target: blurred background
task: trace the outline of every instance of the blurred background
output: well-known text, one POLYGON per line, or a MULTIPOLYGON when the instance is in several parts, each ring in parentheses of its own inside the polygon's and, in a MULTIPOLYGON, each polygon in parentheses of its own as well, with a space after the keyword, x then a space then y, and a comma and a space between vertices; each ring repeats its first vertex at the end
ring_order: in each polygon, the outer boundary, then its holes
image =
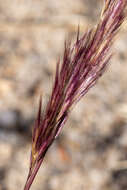
MULTIPOLYGON (((91 27, 97 23, 101 11, 103 0, 12 0, 0 0, 0 190, 22 190, 27 176, 29 161, 31 138, 31 131, 37 112, 40 92, 43 94, 43 103, 47 102, 51 89, 55 72, 56 62, 63 52, 64 40, 68 38, 75 39, 78 23, 82 35, 87 28, 91 27)), ((114 45, 114 55, 107 71, 94 88, 77 104, 63 130, 59 137, 48 151, 42 166, 35 180, 31 190, 91 190, 123 190, 127 189, 127 96, 127 26, 125 22, 118 36, 114 45)))

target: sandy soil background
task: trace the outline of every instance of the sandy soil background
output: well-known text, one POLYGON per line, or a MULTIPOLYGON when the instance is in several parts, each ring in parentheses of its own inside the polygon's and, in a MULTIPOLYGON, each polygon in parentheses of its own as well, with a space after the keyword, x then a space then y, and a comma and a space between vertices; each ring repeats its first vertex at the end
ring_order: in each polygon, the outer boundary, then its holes
MULTIPOLYGON (((31 138, 31 129, 37 112, 39 96, 42 92, 45 104, 50 94, 54 76, 57 58, 62 55, 63 50, 64 40, 68 37, 74 38, 77 30, 77 25, 80 24, 81 34, 88 28, 96 24, 100 14, 103 0, 14 0, 0 0, 0 190, 22 190, 25 182, 28 170, 31 138)), ((97 84, 76 106, 72 113, 61 134, 50 149, 31 189, 32 190, 115 190, 127 190, 127 91, 127 26, 125 23, 114 45, 114 50, 115 54, 107 71, 97 84)))

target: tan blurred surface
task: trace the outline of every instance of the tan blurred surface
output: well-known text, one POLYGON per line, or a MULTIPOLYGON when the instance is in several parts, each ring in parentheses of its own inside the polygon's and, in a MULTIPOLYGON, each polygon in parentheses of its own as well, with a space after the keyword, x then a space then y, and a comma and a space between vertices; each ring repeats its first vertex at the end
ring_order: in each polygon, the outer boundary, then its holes
MULTIPOLYGON (((81 35, 87 27, 90 27, 97 23, 102 5, 102 0, 12 0, 0 0, 0 190, 22 190, 25 182, 28 170, 31 138, 31 129, 37 110, 39 96, 42 92, 45 103, 50 94, 55 72, 56 61, 63 52, 64 40, 69 37, 74 39, 78 25, 80 23, 81 35)), ((103 190, 127 190, 127 92, 127 25, 125 24, 120 33, 114 45, 114 56, 107 71, 98 83, 74 109, 67 123, 59 137, 50 149, 31 189, 42 190, 103 190)))

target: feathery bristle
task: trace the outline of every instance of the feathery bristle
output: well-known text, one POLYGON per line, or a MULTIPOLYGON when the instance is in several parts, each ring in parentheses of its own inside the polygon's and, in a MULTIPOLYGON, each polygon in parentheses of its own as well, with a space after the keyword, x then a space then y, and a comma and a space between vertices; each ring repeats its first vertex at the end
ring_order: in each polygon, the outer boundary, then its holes
POLYGON ((97 26, 92 29, 88 31, 80 38, 79 35, 79 26, 78 29, 76 41, 73 46, 71 43, 65 42, 65 46, 62 64, 60 59, 57 64, 54 85, 52 91, 52 93, 45 112, 42 119, 41 112, 41 98, 40 102, 38 114, 33 131, 31 162, 30 170, 28 179, 24 190, 28 190, 29 189, 36 174, 44 157, 47 150, 54 140, 58 135, 67 119, 73 105, 75 105, 88 91, 98 80, 105 70, 112 54, 111 51, 111 47, 115 36, 126 16, 125 13, 125 9, 127 6, 127 0, 105 0, 105 5, 101 17, 97 26))

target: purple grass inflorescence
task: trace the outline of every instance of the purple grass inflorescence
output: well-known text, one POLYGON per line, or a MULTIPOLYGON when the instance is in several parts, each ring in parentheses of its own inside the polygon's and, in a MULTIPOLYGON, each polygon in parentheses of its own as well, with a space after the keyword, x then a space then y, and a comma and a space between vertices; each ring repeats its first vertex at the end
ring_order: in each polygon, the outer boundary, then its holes
POLYGON ((76 42, 73 44, 65 42, 65 48, 62 63, 59 59, 57 65, 54 84, 51 96, 48 103, 45 111, 42 116, 41 109, 42 103, 40 97, 40 102, 38 114, 33 130, 32 143, 32 147, 30 163, 30 168, 28 176, 24 190, 29 190, 47 151, 50 146, 59 134, 67 119, 72 108, 87 92, 98 80, 105 70, 109 62, 111 55, 111 47, 117 32, 126 17, 126 12, 127 0, 105 0, 104 8, 100 19, 97 26, 85 32, 85 33, 80 39, 79 34, 79 28, 78 30, 76 42))

